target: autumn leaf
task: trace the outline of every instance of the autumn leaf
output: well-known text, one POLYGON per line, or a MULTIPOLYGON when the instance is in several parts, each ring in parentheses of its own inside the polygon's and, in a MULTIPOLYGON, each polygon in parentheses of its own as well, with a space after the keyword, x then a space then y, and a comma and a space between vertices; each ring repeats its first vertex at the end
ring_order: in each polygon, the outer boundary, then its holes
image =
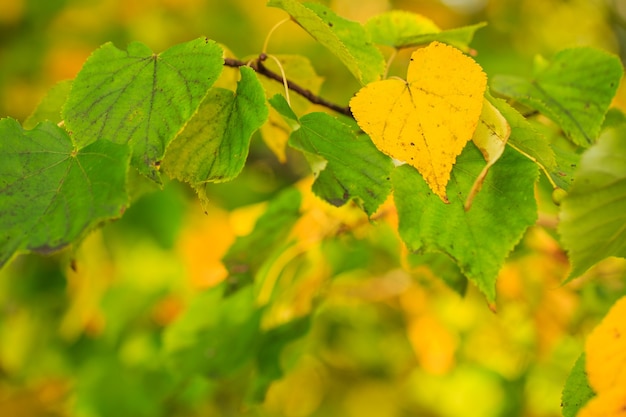
POLYGON ((475 195, 481 188, 487 174, 489 170, 502 155, 511 132, 511 128, 503 115, 485 98, 479 122, 472 139, 474 143, 481 152, 487 163, 476 179, 472 187, 464 205, 465 211, 470 209, 475 195))
POLYGON ((591 386, 597 392, 607 391, 616 385, 626 385, 626 323, 623 319, 626 314, 626 296, 616 303, 598 326, 592 331, 587 340, 585 348, 587 356, 586 361, 588 376, 591 386))
POLYGON ((597 396, 590 400, 580 412, 578 417, 607 416, 626 416, 626 321, 622 320, 626 313, 626 297, 622 297, 616 303, 598 326, 590 334, 585 345, 587 377, 597 396))
POLYGON ((414 47, 418 45, 424 45, 434 41, 445 43, 458 48, 465 52, 470 50, 469 45, 476 31, 487 25, 484 22, 472 25, 442 31, 432 20, 422 15, 401 10, 392 10, 373 17, 365 23, 365 28, 370 33, 373 43, 389 46, 397 49, 414 47))
POLYGON ((456 48, 438 42, 434 42, 425 48, 414 51, 408 69, 407 80, 391 79, 371 83, 360 90, 350 103, 351 109, 359 125, 370 137, 379 150, 397 160, 410 164, 420 172, 434 193, 447 203, 446 188, 452 168, 458 156, 475 131, 480 117, 486 85, 486 77, 479 65, 456 48))

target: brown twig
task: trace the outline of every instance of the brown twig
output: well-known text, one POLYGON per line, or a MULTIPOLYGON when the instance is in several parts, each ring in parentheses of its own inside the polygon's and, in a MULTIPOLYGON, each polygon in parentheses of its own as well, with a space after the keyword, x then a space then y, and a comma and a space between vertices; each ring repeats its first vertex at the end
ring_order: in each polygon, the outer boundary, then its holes
MULTIPOLYGON (((287 85, 290 90, 295 92, 307 99, 311 103, 323 106, 334 111, 352 118, 353 116, 349 107, 344 107, 329 101, 315 94, 309 90, 304 88, 290 80, 287 80, 287 85)), ((283 83, 283 79, 281 75, 272 71, 265 66, 262 62, 268 57, 264 54, 261 54, 257 60, 253 61, 250 67, 260 74, 266 77, 274 80, 283 83)), ((235 68, 247 65, 247 63, 233 58, 224 58, 224 66, 235 67, 235 68)))

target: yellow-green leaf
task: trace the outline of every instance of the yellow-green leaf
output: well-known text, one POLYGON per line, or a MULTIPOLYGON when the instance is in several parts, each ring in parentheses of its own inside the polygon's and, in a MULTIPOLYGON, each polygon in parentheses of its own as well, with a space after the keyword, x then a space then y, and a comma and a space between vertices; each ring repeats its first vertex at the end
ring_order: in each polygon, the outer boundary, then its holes
POLYGON ((476 179, 467 198, 464 206, 466 211, 470 209, 475 195, 481 188, 487 174, 489 170, 502 155, 511 132, 511 128, 504 116, 485 98, 479 123, 474 133, 472 140, 477 147, 481 152, 487 163, 476 179))
POLYGON ((448 44, 458 48, 465 52, 470 50, 469 45, 476 31, 487 24, 483 22, 472 25, 442 31, 433 21, 419 14, 398 10, 394 10, 372 17, 365 25, 374 43, 393 47, 397 49, 414 47, 436 41, 448 44))
POLYGON ((350 103, 351 109, 359 125, 370 137, 379 150, 395 159, 410 164, 420 172, 434 193, 447 203, 446 188, 455 160, 472 136, 480 118, 486 84, 486 77, 480 66, 472 59, 457 49, 434 41, 427 47, 413 52, 407 75, 407 80, 391 79, 372 83, 360 90, 350 103))

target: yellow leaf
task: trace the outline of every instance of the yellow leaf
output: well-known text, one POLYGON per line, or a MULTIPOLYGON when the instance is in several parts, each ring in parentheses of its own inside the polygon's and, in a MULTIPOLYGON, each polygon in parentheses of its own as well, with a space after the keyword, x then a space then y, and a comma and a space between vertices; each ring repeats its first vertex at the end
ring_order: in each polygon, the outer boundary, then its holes
MULTIPOLYGON (((626 319, 626 297, 623 297, 616 303, 598 326, 590 334, 585 344, 586 360, 586 368, 590 384, 599 397, 616 387, 620 387, 622 391, 626 393, 626 319)), ((622 406, 626 407, 626 397, 622 396, 622 406)))
POLYGON ((475 196, 481 188, 489 169, 502 155, 511 132, 511 128, 507 121, 502 115, 488 100, 484 99, 482 110, 479 122, 473 135, 472 140, 481 152, 487 163, 475 181, 469 193, 464 206, 466 211, 470 209, 475 196))
POLYGON ((626 417, 626 388, 622 386, 620 387, 615 387, 607 392, 603 392, 590 400, 580 411, 576 417, 626 417))
POLYGON ((425 48, 413 52, 407 74, 407 80, 391 79, 371 83, 360 90, 350 103, 353 114, 359 125, 370 137, 379 150, 393 158, 409 164, 416 168, 424 178, 434 193, 447 203, 446 188, 456 158, 471 138, 477 126, 483 103, 483 96, 486 86, 486 77, 480 66, 472 59, 453 47, 438 42, 434 42, 425 48))

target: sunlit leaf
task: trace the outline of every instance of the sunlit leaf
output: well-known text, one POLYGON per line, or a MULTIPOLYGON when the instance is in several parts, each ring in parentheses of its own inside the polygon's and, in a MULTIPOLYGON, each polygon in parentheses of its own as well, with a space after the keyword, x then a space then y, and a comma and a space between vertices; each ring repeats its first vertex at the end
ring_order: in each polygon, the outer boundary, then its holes
MULTIPOLYGON (((356 135, 352 128, 329 114, 316 112, 307 114, 298 120, 299 126, 291 135, 289 143, 292 147, 321 158, 319 169, 314 166, 314 175, 317 177, 313 185, 314 193, 335 206, 342 206, 352 199, 356 199, 360 201, 365 211, 370 215, 384 202, 391 190, 389 178, 393 165, 391 160, 379 152, 366 135, 356 135)), ((293 120, 296 116, 287 107, 282 96, 276 96, 270 101, 287 118, 293 120)))
POLYGON ((0 240, 0 266, 6 263, 15 252, 25 250, 45 253, 54 251, 79 239, 89 230, 105 220, 120 217, 127 202, 126 187, 126 175, 129 157, 128 147, 101 140, 80 149, 75 148, 66 132, 51 122, 43 122, 32 130, 24 130, 14 119, 1 119, 0 124, 0 152, 4 157, 4 161, 0 166, 0 229, 2 233, 0 240))
POLYGON ((626 296, 616 302, 602 321, 589 335, 585 344, 586 362, 586 368, 589 382, 594 391, 599 394, 608 391, 614 387, 624 387, 626 383, 626 323, 623 319, 626 314, 626 296))
POLYGON ((601 135, 596 144, 587 150, 582 156, 575 178, 568 195, 561 204, 559 231, 563 245, 568 252, 572 265, 569 279, 575 278, 599 261, 610 256, 626 257, 626 147, 623 142, 626 137, 626 124, 620 127, 608 129, 601 135))
POLYGON ((241 77, 236 92, 218 88, 212 89, 200 106, 197 113, 188 123, 183 131, 169 147, 162 168, 171 176, 190 183, 197 191, 201 199, 206 200, 205 192, 207 182, 221 182, 233 179, 240 173, 246 163, 252 134, 266 121, 268 112, 263 89, 254 71, 246 67, 241 67, 241 77))
POLYGON ((374 43, 399 48, 405 46, 403 39, 414 36, 426 34, 433 34, 442 31, 432 20, 422 15, 401 10, 393 10, 373 17, 366 22, 365 27, 370 34, 374 43))
POLYGON ((519 241, 528 227, 535 222, 537 214, 533 191, 538 172, 536 165, 510 148, 506 149, 499 162, 492 167, 484 182, 483 192, 476 194, 471 211, 465 211, 464 203, 475 179, 484 166, 484 160, 479 150, 469 143, 457 160, 449 186, 450 204, 444 205, 412 167, 405 165, 396 168, 392 175, 395 202, 398 210, 400 235, 410 250, 421 252, 444 252, 456 262, 465 276, 478 286, 490 302, 495 299, 495 279, 508 254, 519 241))
POLYGON ((555 184, 564 190, 568 190, 573 180, 574 171, 578 164, 579 156, 572 151, 562 149, 551 145, 547 137, 538 130, 516 110, 501 99, 494 98, 490 96, 488 98, 493 105, 501 112, 511 126, 511 133, 509 142, 513 147, 538 163, 547 170, 555 184))
POLYGON ((412 47, 437 41, 454 46, 464 51, 468 51, 470 43, 476 31, 487 24, 479 23, 474 25, 451 29, 442 31, 433 21, 421 15, 401 10, 393 10, 373 17, 364 25, 370 34, 374 43, 399 48, 412 47))
POLYGON ((466 210, 470 209, 475 195, 480 189, 489 170, 501 156, 505 148, 511 132, 511 128, 507 121, 502 115, 490 102, 485 99, 483 105, 480 120, 472 138, 472 141, 481 152, 487 163, 475 181, 471 189, 464 206, 466 210))
POLYGON ((290 14, 293 19, 314 38, 337 56, 350 71, 363 85, 379 79, 384 71, 384 59, 381 53, 371 42, 368 34, 360 24, 343 18, 337 15, 330 9, 318 3, 301 3, 296 0, 270 0, 267 6, 280 8, 290 14))
POLYGON ((585 406, 576 417, 626 417, 626 391, 623 386, 619 386, 608 391, 589 400, 585 406))
POLYGON ((159 178, 155 167, 163 156, 167 146, 196 111, 203 98, 222 70, 223 62, 221 47, 206 38, 200 38, 189 42, 179 44, 159 54, 155 54, 146 46, 138 42, 130 43, 127 51, 119 50, 109 42, 94 52, 86 62, 74 81, 63 114, 66 126, 76 144, 87 144, 101 138, 131 146, 133 154, 132 159, 133 165, 141 172, 158 182, 159 178))
POLYGON ((617 301, 599 325, 589 335, 585 344, 586 364, 587 377, 591 386, 597 395, 588 402, 578 415, 581 417, 626 416, 626 363, 626 322, 623 318, 626 314, 626 296, 617 301))
POLYGON ((492 81, 492 87, 495 92, 514 99, 525 105, 543 113, 561 126, 565 133, 578 145, 586 147, 594 143, 599 132, 606 113, 619 85, 623 70, 620 60, 615 56, 594 48, 574 48, 563 50, 556 54, 548 65, 538 70, 532 80, 509 76, 495 76, 492 81))
POLYGON ((349 104, 360 127, 369 134, 377 148, 391 157, 411 165, 420 172, 433 191, 442 201, 447 202, 446 188, 455 160, 472 136, 478 123, 483 103, 483 95, 486 85, 486 77, 479 65, 457 49, 440 43, 434 42, 427 47, 413 52, 406 80, 390 79, 372 83, 361 89, 349 104))

